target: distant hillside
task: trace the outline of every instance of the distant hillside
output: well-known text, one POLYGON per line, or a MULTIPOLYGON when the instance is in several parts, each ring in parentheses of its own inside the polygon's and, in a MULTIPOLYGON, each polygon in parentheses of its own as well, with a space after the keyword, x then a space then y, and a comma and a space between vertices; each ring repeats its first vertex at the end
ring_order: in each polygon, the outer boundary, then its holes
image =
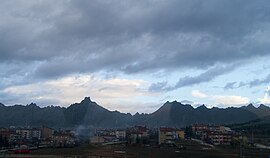
POLYGON ((34 126, 38 126, 44 124, 45 124, 49 126, 56 127, 60 126, 60 127, 65 125, 64 114, 63 112, 64 108, 51 106, 49 107, 41 108, 35 104, 31 103, 31 104, 25 106, 21 105, 7 106, 0 106, 0 126, 27 126, 29 125, 34 126))
POLYGON ((269 107, 262 104, 259 104, 261 105, 257 108, 255 107, 251 104, 250 104, 247 106, 242 107, 242 108, 247 110, 255 114, 259 117, 261 117, 270 116, 270 112, 269 107))
MULTIPOLYGON (((204 105, 197 107, 199 108, 194 108, 190 105, 187 104, 185 105, 175 101, 173 102, 169 102, 165 103, 162 107, 155 112, 151 114, 150 113, 150 118, 151 124, 159 126, 160 125, 187 125, 197 123, 215 124, 236 123, 246 122, 246 121, 255 119, 262 116, 257 115, 257 113, 255 113, 242 107, 243 108, 234 108, 232 107, 224 109, 217 108, 213 108, 209 109, 205 106, 204 105)), ((267 111, 270 112, 270 108, 268 107, 267 111)))
POLYGON ((270 144, 270 116, 266 116, 266 117, 261 118, 250 121, 244 123, 236 124, 229 125, 229 127, 235 131, 240 132, 248 138, 251 142, 256 143, 263 144, 269 146, 270 144))
POLYGON ((80 125, 94 127, 103 127, 114 128, 131 126, 136 125, 145 125, 158 127, 161 126, 183 126, 196 123, 219 124, 223 124, 242 123, 266 116, 270 114, 270 108, 266 106, 261 105, 257 108, 252 105, 245 106, 240 108, 225 108, 227 109, 213 108, 209 109, 203 105, 197 108, 194 108, 190 105, 177 102, 167 102, 156 111, 150 114, 138 114, 133 115, 129 114, 121 113, 117 111, 110 111, 90 100, 90 97, 87 97, 79 103, 72 104, 68 108, 51 106, 42 108, 33 103, 25 106, 21 105, 7 106, 0 104, 0 126, 37 126, 46 125, 52 127, 72 127, 80 125))
MULTIPOLYGON (((249 131, 264 130, 268 130, 270 132, 270 116, 265 116, 267 117, 264 117, 253 120, 243 123, 235 124, 230 125, 231 128, 235 130, 241 131, 245 130, 243 131, 249 131)), ((267 134, 269 134, 270 136, 270 133, 267 134)))
POLYGON ((66 122, 66 125, 70 126, 79 125, 89 125, 97 127, 121 127, 126 126, 128 125, 128 121, 132 118, 132 114, 127 114, 121 113, 117 111, 110 111, 100 106, 96 103, 91 101, 89 97, 86 97, 84 100, 79 103, 77 103, 73 104, 66 109, 64 110, 64 114, 66 122))
POLYGON ((115 111, 110 111, 106 109, 91 101, 89 97, 87 97, 79 103, 72 104, 68 108, 51 106, 43 108, 38 107, 37 105, 32 103, 26 106, 20 105, 8 106, 0 105, 0 126, 35 126, 46 125, 52 127, 71 127, 79 125, 84 125, 96 127, 116 127, 127 126, 127 122, 131 119, 132 115, 130 114, 126 114, 115 111))

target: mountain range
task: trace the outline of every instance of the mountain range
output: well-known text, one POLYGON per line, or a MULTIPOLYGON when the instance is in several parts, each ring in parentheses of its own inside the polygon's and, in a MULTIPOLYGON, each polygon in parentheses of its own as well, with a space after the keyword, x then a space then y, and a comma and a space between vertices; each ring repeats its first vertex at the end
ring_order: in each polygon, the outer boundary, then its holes
POLYGON ((268 116, 270 116, 270 107, 261 104, 259 107, 255 107, 251 104, 238 108, 233 107, 225 108, 208 108, 204 105, 195 108, 188 104, 183 104, 177 101, 167 102, 160 107, 157 111, 149 114, 141 114, 137 113, 134 115, 127 113, 122 113, 118 111, 110 111, 94 102, 88 97, 87 97, 79 103, 72 104, 68 108, 56 106, 40 107, 33 103, 25 106, 23 105, 6 106, 0 103, 0 126, 37 126, 46 125, 51 127, 60 128, 81 126, 111 128, 126 127, 136 125, 146 125, 151 127, 168 126, 172 126, 181 127, 195 123, 218 124, 231 124, 247 122, 253 120, 268 116))

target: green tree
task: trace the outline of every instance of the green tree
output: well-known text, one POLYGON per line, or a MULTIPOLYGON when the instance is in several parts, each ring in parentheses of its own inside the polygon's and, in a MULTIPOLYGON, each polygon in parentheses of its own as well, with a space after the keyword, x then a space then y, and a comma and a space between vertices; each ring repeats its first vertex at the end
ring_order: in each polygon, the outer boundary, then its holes
POLYGON ((185 136, 188 140, 189 139, 193 137, 193 133, 192 126, 187 126, 185 129, 185 136))

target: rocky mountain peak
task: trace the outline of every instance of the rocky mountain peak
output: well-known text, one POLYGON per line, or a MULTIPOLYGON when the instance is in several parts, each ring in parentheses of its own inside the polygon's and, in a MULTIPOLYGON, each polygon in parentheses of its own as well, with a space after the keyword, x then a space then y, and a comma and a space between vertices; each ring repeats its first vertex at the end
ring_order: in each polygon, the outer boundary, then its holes
POLYGON ((261 109, 269 109, 269 107, 263 104, 260 104, 258 108, 261 109))
POLYGON ((89 98, 91 97, 86 97, 80 102, 83 103, 92 103, 91 99, 89 98))
POLYGON ((196 108, 199 109, 208 109, 204 104, 198 107, 196 108))
POLYGON ((245 107, 248 109, 255 109, 256 107, 252 104, 250 104, 245 107))

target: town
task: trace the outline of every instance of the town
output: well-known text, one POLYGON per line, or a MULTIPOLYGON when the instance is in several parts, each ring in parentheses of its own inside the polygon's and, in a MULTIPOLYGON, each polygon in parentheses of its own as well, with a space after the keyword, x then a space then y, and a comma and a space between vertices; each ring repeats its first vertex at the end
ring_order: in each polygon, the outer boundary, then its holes
POLYGON ((30 150, 42 148, 68 148, 78 146, 85 143, 100 145, 122 144, 127 145, 150 146, 183 147, 181 144, 181 140, 190 139, 213 145, 232 145, 236 141, 240 142, 241 134, 233 131, 228 127, 224 126, 210 125, 196 124, 183 128, 162 127, 158 128, 149 128, 145 126, 137 126, 120 129, 96 129, 91 133, 89 133, 89 138, 82 138, 73 130, 66 130, 60 129, 56 130, 49 127, 43 126, 39 128, 25 127, 18 127, 0 128, 0 142, 1 152, 9 150, 13 150, 15 151, 23 147, 30 150))
POLYGON ((221 154, 220 157, 244 157, 245 154, 251 157, 262 157, 269 154, 269 150, 268 146, 257 147, 252 139, 241 132, 237 132, 226 126, 221 125, 201 124, 194 124, 183 128, 171 127, 163 127, 153 128, 143 125, 124 128, 84 128, 80 127, 72 129, 54 129, 46 126, 38 127, 4 127, 0 128, 0 157, 17 157, 30 156, 37 157, 41 156, 56 157, 74 156, 95 157, 141 157, 142 154, 146 157, 163 157, 167 155, 170 157, 180 157, 178 156, 190 157, 211 156, 221 154))

